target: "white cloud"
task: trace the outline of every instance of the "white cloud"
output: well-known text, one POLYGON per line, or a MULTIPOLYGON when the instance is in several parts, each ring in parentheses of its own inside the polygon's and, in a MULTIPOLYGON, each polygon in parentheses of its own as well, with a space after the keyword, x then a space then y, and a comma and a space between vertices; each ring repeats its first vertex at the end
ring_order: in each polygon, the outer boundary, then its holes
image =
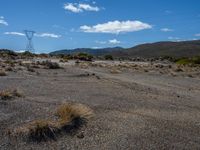
MULTIPOLYGON (((37 34, 36 32, 35 36, 38 37, 43 37, 56 38, 60 38, 61 36, 62 35, 58 35, 50 33, 43 33, 37 34)), ((8 35, 12 35, 21 36, 25 36, 25 34, 20 32, 6 32, 3 34, 8 35)))
POLYGON ((42 33, 38 34, 35 34, 36 37, 43 37, 56 38, 60 38, 61 36, 62 35, 58 35, 51 33, 42 33))
POLYGON ((112 44, 120 44, 121 42, 116 39, 112 39, 114 40, 109 40, 109 43, 112 44))
POLYGON ((74 13, 79 13, 85 11, 96 11, 96 12, 100 10, 100 8, 96 6, 92 6, 88 4, 80 3, 81 4, 73 3, 67 3, 65 4, 64 5, 64 9, 70 11, 74 13))
POLYGON ((167 38, 171 41, 180 42, 178 41, 183 41, 181 38, 177 37, 169 37, 167 38))
POLYGON ((197 37, 200 37, 200 33, 194 35, 197 37))
POLYGON ((95 41, 96 43, 101 44, 106 44, 108 42, 104 41, 95 41))
POLYGON ((152 27, 152 26, 146 23, 144 23, 140 21, 131 21, 127 20, 129 21, 111 21, 106 23, 94 25, 95 26, 90 26, 84 25, 80 27, 80 30, 87 33, 107 33, 116 34, 129 32, 133 32, 142 30, 147 29, 151 29, 152 27))
POLYGON ((5 20, 3 16, 0 16, 0 24, 7 26, 8 26, 8 24, 5 20))
POLYGON ((197 38, 193 38, 190 40, 199 40, 197 38))
POLYGON ((20 32, 6 32, 3 34, 8 35, 12 35, 21 36, 25 36, 25 34, 20 32))
POLYGON ((166 32, 172 32, 173 30, 174 29, 166 28, 162 28, 161 31, 166 32))
POLYGON ((94 41, 98 44, 103 44, 101 45, 108 44, 120 44, 122 42, 116 39, 111 39, 113 40, 103 41, 94 41))
POLYGON ((26 51, 27 50, 19 50, 14 52, 21 53, 22 53, 26 51))
POLYGON ((86 11, 99 11, 100 9, 96 6, 94 6, 94 7, 88 4, 79 4, 79 8, 86 11))
POLYGON ((99 49, 103 47, 101 47, 92 47, 92 49, 99 49))
POLYGON ((64 4, 64 9, 75 13, 79 13, 82 12, 82 9, 79 8, 75 5, 77 4, 70 3, 66 3, 68 4, 64 4))

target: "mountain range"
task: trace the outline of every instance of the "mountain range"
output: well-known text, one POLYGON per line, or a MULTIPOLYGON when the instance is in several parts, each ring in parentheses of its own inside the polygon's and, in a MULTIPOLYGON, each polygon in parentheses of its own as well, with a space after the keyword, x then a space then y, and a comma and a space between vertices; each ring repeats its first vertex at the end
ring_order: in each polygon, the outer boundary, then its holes
POLYGON ((70 50, 68 49, 60 50, 49 53, 55 55, 60 54, 70 54, 83 53, 87 53, 96 56, 100 56, 107 55, 109 54, 114 56, 115 57, 126 57, 124 58, 131 57, 142 57, 146 58, 155 57, 167 56, 176 57, 185 57, 200 56, 200 40, 197 40, 193 41, 189 41, 173 42, 165 41, 167 42, 162 42, 150 43, 139 45, 129 48, 116 47, 110 48, 95 49, 89 48, 79 48, 70 50))

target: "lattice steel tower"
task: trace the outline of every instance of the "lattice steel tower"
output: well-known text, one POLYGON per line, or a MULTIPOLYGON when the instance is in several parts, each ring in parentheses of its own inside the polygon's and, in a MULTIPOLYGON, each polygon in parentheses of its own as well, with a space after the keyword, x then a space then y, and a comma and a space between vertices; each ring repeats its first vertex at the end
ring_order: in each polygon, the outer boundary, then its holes
POLYGON ((32 53, 34 53, 34 48, 32 40, 34 36, 35 32, 36 31, 24 30, 26 36, 28 40, 26 48, 26 51, 28 51, 32 53))

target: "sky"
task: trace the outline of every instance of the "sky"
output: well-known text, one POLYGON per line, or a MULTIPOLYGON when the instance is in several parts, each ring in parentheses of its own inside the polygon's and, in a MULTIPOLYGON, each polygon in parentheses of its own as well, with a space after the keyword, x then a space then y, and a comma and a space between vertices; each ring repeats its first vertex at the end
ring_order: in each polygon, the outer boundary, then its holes
POLYGON ((35 52, 40 53, 45 53, 62 49, 87 48, 99 48, 120 46, 125 48, 134 46, 139 44, 156 42, 161 41, 174 41, 195 40, 200 39, 200 0, 0 0, 0 48, 3 48, 15 50, 23 50, 26 48, 27 40, 23 30, 29 30, 37 32, 34 35, 33 40, 35 52))

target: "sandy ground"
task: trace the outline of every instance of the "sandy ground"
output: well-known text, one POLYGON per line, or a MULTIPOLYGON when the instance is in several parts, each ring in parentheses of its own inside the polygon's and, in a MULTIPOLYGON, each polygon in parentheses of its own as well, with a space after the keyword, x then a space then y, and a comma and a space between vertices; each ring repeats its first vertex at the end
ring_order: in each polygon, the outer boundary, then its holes
MULTIPOLYGON (((146 68, 147 70, 142 69, 136 70, 125 67, 114 67, 115 71, 111 71, 115 63, 109 62, 110 67, 106 67, 104 62, 97 62, 92 65, 75 65, 74 62, 60 64, 65 68, 56 70, 44 69, 35 69, 39 73, 25 71, 9 72, 8 76, 0 77, 0 90, 16 88, 24 94, 24 98, 18 98, 8 101, 0 101, 0 149, 20 149, 24 150, 31 149, 39 149, 46 150, 50 149, 67 150, 75 149, 92 150, 97 149, 101 150, 142 149, 200 149, 200 79, 197 73, 193 78, 180 72, 180 76, 169 73, 165 73, 166 69, 160 66, 159 70, 146 68), (21 139, 9 137, 6 133, 7 130, 20 126, 32 120, 46 118, 53 115, 57 107, 64 102, 75 102, 85 104, 92 108, 96 115, 90 120, 86 127, 82 128, 79 132, 84 134, 84 138, 81 139, 76 136, 62 135, 55 141, 43 142, 41 143, 27 142, 21 139)), ((142 65, 148 65, 145 61, 142 65)))

